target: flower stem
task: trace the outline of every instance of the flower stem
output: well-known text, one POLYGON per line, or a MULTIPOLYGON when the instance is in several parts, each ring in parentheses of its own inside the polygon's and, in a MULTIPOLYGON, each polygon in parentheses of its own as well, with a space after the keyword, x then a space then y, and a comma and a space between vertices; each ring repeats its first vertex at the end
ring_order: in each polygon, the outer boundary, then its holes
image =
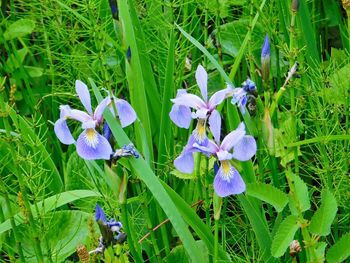
POLYGON ((218 240, 219 224, 219 219, 217 220, 215 220, 214 238, 214 261, 212 262, 216 263, 217 262, 218 254, 218 246, 219 248, 218 240))

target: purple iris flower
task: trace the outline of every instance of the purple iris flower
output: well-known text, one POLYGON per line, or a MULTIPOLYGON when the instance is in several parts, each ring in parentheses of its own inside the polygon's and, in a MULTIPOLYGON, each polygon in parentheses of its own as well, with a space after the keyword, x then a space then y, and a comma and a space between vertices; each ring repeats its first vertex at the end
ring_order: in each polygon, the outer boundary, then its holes
MULTIPOLYGON (((223 197, 234 194, 239 194, 245 191, 246 186, 241 176, 236 168, 230 164, 230 160, 235 159, 241 161, 247 161, 255 155, 257 148, 254 137, 246 134, 244 122, 241 122, 238 128, 227 135, 220 145, 220 134, 216 137, 214 137, 215 141, 209 140, 207 146, 201 146, 196 143, 192 146, 198 149, 202 153, 214 155, 220 163, 219 168, 216 173, 214 181, 214 189, 218 196, 223 197)), ((221 128, 221 121, 219 125, 221 128)))
MULTIPOLYGON (((113 151, 111 146, 106 138, 99 134, 96 130, 101 124, 103 120, 103 113, 106 107, 110 107, 112 101, 110 96, 102 100, 95 110, 95 112, 92 111, 90 94, 86 85, 82 81, 78 80, 76 82, 76 91, 87 112, 74 109, 72 109, 67 105, 60 105, 60 118, 55 123, 54 128, 56 135, 62 143, 67 145, 75 143, 75 141, 67 125, 67 119, 71 119, 79 121, 82 123, 83 132, 80 134, 76 143, 77 151, 78 155, 83 158, 88 160, 101 159, 109 159, 113 151)), ((132 123, 136 119, 136 115, 130 104, 123 100, 118 99, 114 99, 116 107, 122 126, 124 127, 132 123)))
POLYGON ((242 87, 233 89, 232 94, 232 98, 231 103, 233 104, 237 104, 243 114, 245 113, 245 107, 248 101, 248 99, 249 93, 253 92, 256 88, 256 86, 254 82, 248 78, 247 79, 247 80, 242 83, 242 87))
POLYGON ((217 134, 216 124, 219 120, 221 118, 219 112, 215 109, 228 95, 232 90, 231 86, 213 94, 208 101, 207 87, 208 75, 204 68, 200 64, 195 73, 196 80, 201 92, 202 98, 193 94, 186 93, 186 90, 178 90, 176 98, 171 100, 174 104, 169 115, 172 121, 179 127, 188 129, 192 118, 198 120, 197 125, 192 134, 196 142, 201 145, 207 144, 206 125, 208 119, 210 129, 213 134, 217 134), (191 108, 195 110, 195 112, 191 112, 191 108))

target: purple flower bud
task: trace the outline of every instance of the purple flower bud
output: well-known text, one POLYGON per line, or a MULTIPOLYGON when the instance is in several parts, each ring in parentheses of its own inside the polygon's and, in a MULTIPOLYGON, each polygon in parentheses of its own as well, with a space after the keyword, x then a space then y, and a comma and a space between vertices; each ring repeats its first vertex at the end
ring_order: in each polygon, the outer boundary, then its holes
POLYGON ((105 214, 102 208, 97 204, 96 203, 95 214, 95 220, 97 221, 101 221, 103 223, 107 223, 107 219, 105 214))
POLYGON ((261 55, 262 73, 263 82, 268 83, 269 78, 270 64, 270 44, 268 34, 266 34, 262 48, 261 55))
POLYGON ((103 136, 109 141, 111 137, 111 130, 107 122, 105 122, 103 126, 103 136))
POLYGON ((127 50, 127 59, 130 64, 131 57, 132 53, 131 55, 131 50, 130 45, 127 50))
POLYGON ((112 15, 115 20, 119 20, 119 14, 118 10, 117 1, 115 0, 109 0, 109 4, 111 9, 112 15))
POLYGON ((263 59, 267 57, 270 57, 270 44, 268 34, 266 34, 262 48, 261 54, 261 58, 263 59))
POLYGON ((293 12, 297 12, 299 8, 299 0, 292 0, 291 9, 293 12))

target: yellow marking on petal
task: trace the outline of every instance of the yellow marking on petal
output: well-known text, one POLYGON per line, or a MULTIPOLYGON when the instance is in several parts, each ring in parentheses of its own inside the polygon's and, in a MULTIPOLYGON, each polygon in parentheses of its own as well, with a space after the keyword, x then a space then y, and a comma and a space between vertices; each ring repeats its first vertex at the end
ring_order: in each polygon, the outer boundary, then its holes
POLYGON ((230 172, 231 172, 229 161, 223 161, 221 162, 222 168, 222 170, 225 176, 225 177, 229 177, 231 176, 230 172))
POLYGON ((204 119, 199 119, 197 124, 195 137, 198 142, 203 142, 206 138, 206 120, 204 119))
POLYGON ((98 135, 96 131, 94 129, 90 128, 86 130, 85 139, 86 144, 89 146, 93 148, 97 148, 96 147, 98 143, 98 135))

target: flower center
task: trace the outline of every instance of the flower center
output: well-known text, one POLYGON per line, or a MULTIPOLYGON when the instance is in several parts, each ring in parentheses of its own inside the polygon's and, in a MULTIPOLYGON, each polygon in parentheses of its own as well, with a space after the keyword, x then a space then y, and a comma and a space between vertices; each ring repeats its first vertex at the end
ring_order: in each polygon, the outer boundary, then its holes
POLYGON ((223 160, 225 161, 221 161, 222 178, 227 181, 231 181, 229 180, 234 176, 234 172, 233 169, 228 160, 223 160))
POLYGON ((98 143, 98 137, 97 133, 94 129, 90 128, 89 127, 86 131, 85 136, 85 141, 88 146, 93 148, 95 149, 98 143))
POLYGON ((196 141, 200 144, 204 142, 207 137, 206 134, 206 120, 204 119, 198 119, 197 126, 195 130, 195 137, 196 141))

